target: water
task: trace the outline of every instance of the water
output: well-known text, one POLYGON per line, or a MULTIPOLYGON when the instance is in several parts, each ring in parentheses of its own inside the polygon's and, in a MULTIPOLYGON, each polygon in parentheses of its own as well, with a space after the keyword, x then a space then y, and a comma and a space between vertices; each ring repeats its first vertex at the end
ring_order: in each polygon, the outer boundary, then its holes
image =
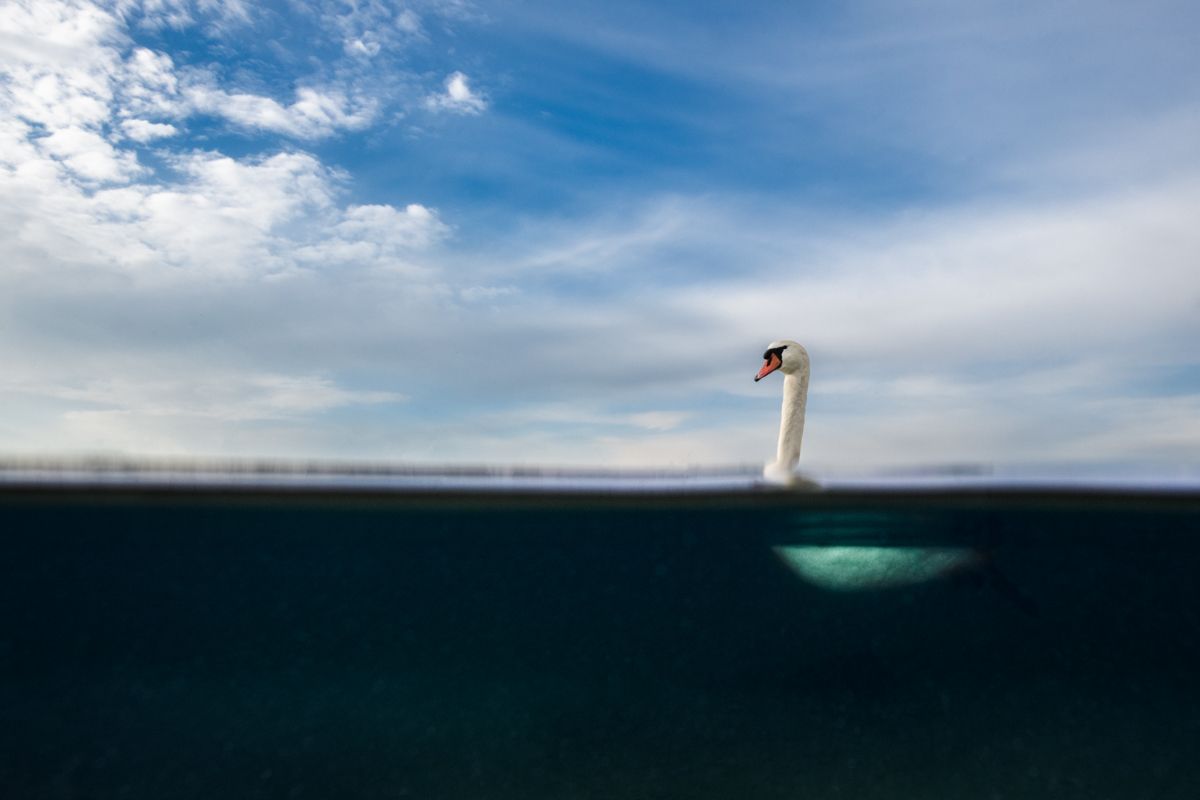
POLYGON ((913 798, 1195 798, 1200 790, 1200 493, 969 487, 778 493, 731 481, 627 485, 568 482, 339 481, 59 480, 40 478, 0 485, 0 796, 7 798, 913 798), (780 557, 792 547, 955 548, 976 560, 942 579, 882 590, 827 589, 803 579, 780 557))

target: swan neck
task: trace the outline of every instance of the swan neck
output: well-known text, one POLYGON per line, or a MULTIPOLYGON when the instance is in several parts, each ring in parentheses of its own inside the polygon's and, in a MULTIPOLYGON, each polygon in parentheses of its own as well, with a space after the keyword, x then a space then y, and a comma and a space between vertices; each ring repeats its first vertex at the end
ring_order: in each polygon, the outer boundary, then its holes
POLYGON ((808 374, 805 370, 803 373, 786 375, 783 384, 783 397, 781 415, 781 423, 777 456, 777 465, 790 469, 798 463, 803 434, 808 383, 808 374))

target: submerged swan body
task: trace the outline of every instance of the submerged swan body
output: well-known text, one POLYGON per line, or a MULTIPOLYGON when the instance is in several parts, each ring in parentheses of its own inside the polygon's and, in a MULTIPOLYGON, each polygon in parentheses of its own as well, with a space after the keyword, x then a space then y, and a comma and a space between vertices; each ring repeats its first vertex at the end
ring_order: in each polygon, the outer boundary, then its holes
MULTIPOLYGON (((879 589, 917 584, 978 568, 983 560, 981 554, 972 548, 940 547, 935 548, 850 545, 844 546, 776 546, 775 552, 787 566, 804 579, 823 588, 837 590, 879 589)), ((756 383, 776 370, 784 375, 780 428, 776 458, 764 466, 764 478, 770 483, 793 487, 805 484, 816 487, 796 474, 803 435, 810 370, 810 359, 804 347, 792 340, 777 340, 768 345, 763 355, 764 363, 755 377, 756 383)))
POLYGON ((840 591, 905 587, 952 576, 980 568, 984 565, 984 556, 976 550, 956 547, 869 546, 861 545, 831 546, 827 545, 777 546, 775 552, 786 565, 807 581, 822 588, 840 591))

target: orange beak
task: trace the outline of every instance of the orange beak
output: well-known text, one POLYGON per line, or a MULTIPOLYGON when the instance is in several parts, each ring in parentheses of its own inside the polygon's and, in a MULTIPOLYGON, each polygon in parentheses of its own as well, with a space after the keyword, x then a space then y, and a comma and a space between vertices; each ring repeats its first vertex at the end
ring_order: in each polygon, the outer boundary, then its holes
POLYGON ((754 378, 755 382, 760 380, 767 375, 776 370, 782 365, 781 359, 777 353, 771 353, 764 363, 762 367, 754 378))

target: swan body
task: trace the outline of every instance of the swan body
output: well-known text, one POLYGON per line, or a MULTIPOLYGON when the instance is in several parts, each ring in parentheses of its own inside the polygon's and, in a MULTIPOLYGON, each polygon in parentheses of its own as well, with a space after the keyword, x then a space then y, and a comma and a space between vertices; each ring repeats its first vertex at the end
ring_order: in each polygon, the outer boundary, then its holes
POLYGON ((791 569, 810 583, 822 588, 839 591, 894 588, 914 585, 950 576, 981 567, 984 561, 983 554, 969 548, 947 547, 874 546, 856 545, 844 546, 804 545, 775 547, 776 555, 791 569))

